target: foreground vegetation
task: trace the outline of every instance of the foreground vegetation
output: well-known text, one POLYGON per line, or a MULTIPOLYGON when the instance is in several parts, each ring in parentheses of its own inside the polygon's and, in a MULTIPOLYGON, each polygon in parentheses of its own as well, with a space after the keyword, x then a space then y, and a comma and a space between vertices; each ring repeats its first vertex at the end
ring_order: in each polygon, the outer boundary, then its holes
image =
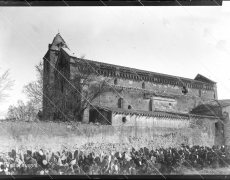
POLYGON ((189 170, 187 169, 186 168, 184 172, 181 171, 182 174, 187 175, 193 175, 197 174, 197 176, 199 172, 200 175, 230 175, 230 168, 226 167, 222 168, 219 168, 215 169, 209 168, 205 168, 202 170, 197 171, 190 169, 189 170))

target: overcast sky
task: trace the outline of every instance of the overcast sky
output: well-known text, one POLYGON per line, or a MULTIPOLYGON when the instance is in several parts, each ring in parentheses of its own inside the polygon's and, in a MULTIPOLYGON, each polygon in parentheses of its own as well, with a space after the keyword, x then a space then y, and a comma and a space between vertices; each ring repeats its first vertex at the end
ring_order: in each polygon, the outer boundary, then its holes
POLYGON ((26 97, 22 92, 23 86, 31 81, 36 80, 36 76, 35 65, 38 64, 48 50, 48 44, 51 43, 58 30, 71 50, 77 56, 85 54, 85 58, 92 60, 126 66, 156 72, 184 77, 193 79, 199 73, 217 82, 219 99, 230 99, 230 17, 230 2, 223 1, 223 6, 183 7, 179 6, 165 7, 161 6, 157 7, 68 7, 0 7, 0 75, 6 70, 10 68, 11 78, 16 81, 13 89, 10 93, 10 98, 5 102, 0 104, 0 117, 6 113, 9 105, 16 105, 18 99, 26 101, 26 97))

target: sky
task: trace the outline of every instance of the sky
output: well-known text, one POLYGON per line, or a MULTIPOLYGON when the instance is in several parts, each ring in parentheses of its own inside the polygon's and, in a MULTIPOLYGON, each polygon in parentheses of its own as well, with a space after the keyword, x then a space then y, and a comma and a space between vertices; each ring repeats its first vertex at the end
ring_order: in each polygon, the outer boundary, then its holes
POLYGON ((48 49, 48 45, 59 31, 70 49, 77 56, 85 55, 86 59, 109 63, 124 66, 177 76, 193 79, 199 73, 209 78, 217 83, 218 93, 218 99, 230 99, 230 2, 224 1, 222 6, 145 6, 131 7, 123 6, 111 7, 106 6, 96 7, 87 6, 83 7, 0 7, 0 76, 5 70, 10 69, 10 75, 11 79, 15 80, 15 84, 9 93, 10 97, 4 102, 0 102, 0 118, 5 116, 9 105, 16 105, 18 100, 20 99, 26 102, 27 98, 22 92, 23 86, 36 79, 36 74, 35 67, 43 58, 48 49))

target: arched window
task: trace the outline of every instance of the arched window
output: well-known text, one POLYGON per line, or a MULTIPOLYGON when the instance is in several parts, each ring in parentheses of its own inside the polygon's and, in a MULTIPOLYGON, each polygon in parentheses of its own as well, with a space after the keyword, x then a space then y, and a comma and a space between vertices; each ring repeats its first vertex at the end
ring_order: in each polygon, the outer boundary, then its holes
POLYGON ((117 85, 117 78, 114 79, 114 84, 117 85))
POLYGON ((119 98, 118 101, 118 108, 123 108, 123 98, 119 98))
POLYGON ((143 82, 142 85, 142 89, 145 89, 145 82, 143 82))
POLYGON ((129 104, 128 109, 132 109, 132 108, 129 104))

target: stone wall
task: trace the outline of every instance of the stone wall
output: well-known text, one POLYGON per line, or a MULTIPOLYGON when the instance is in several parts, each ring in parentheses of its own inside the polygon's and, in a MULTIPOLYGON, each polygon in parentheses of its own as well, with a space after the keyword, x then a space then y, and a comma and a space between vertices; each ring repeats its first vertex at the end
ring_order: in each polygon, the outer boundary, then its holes
POLYGON ((112 125, 115 126, 135 126, 154 127, 162 127, 179 129, 180 128, 188 128, 190 125, 190 121, 187 119, 172 119, 166 118, 148 117, 133 115, 129 115, 113 114, 112 117, 112 125), (122 121, 123 116, 124 118, 125 116, 127 121, 124 124, 122 121))
MULTIPOLYGON (((127 115, 121 115, 117 114, 117 115, 113 114, 112 118, 112 122, 113 126, 120 127, 130 127, 132 130, 132 127, 143 128, 148 128, 152 129, 153 132, 155 128, 162 128, 166 130, 165 133, 167 134, 168 129, 173 129, 176 133, 177 129, 179 133, 180 129, 187 129, 188 133, 187 139, 189 143, 195 145, 212 146, 216 144, 215 139, 215 122, 218 120, 204 119, 195 119, 191 118, 190 120, 186 119, 176 119, 149 117, 142 117, 134 115, 133 116, 127 115), (122 117, 126 117, 127 120, 125 124, 122 121, 122 117)), ((136 133, 132 133, 130 134, 134 134, 136 133)))
MULTIPOLYGON (((88 142, 92 142, 96 144, 105 143, 125 143, 130 147, 142 147, 147 146, 151 148, 159 148, 159 146, 168 147, 168 146, 175 147, 183 143, 190 145, 201 145, 212 146, 213 144, 212 136, 207 133, 201 128, 192 127, 186 128, 168 128, 164 127, 142 126, 112 126, 108 125, 98 126, 87 124, 81 124, 73 128, 68 128, 67 124, 63 123, 43 122, 34 123, 18 122, 2 122, 1 125, 5 130, 7 134, 3 131, 0 131, 0 137, 1 149, 3 146, 14 147, 18 145, 38 147, 42 148, 43 146, 47 148, 51 148, 57 150, 61 149, 55 149, 63 145, 67 147, 70 146, 75 146, 79 147, 80 145, 88 142)), ((120 145, 123 147, 123 144, 120 145)))
POLYGON ((225 106, 222 110, 224 119, 223 123, 224 131, 224 135, 225 139, 224 137, 225 143, 226 145, 230 145, 230 106, 226 107, 225 106))
POLYGON ((197 106, 199 99, 198 99, 194 97, 181 95, 182 96, 174 96, 174 98, 173 99, 161 97, 156 96, 148 98, 145 98, 145 92, 140 90, 130 89, 125 88, 121 91, 115 89, 100 95, 96 101, 95 99, 95 101, 97 105, 113 107, 118 107, 118 102, 119 98, 123 98, 123 109, 128 109, 128 106, 131 105, 132 109, 139 110, 147 111, 154 110, 165 110, 175 112, 185 113, 189 113, 194 108, 197 106), (150 98, 152 98, 152 102, 150 105, 150 98), (149 107, 152 106, 152 108, 149 107))
POLYGON ((44 64, 43 69, 44 67, 43 74, 43 110, 43 118, 47 120, 48 119, 52 118, 52 113, 49 111, 50 107, 53 107, 53 104, 51 103, 52 99, 51 100, 50 94, 48 90, 49 85, 51 85, 54 81, 55 73, 54 75, 55 70, 54 68, 56 64, 58 58, 59 52, 55 51, 49 50, 47 56, 44 58, 43 63, 44 64))
POLYGON ((210 147, 216 144, 215 137, 215 124, 217 120, 209 119, 193 119, 193 123, 195 120, 195 126, 193 128, 194 132, 198 133, 197 134, 196 138, 192 139, 195 141, 192 143, 205 146, 209 146, 210 147))
MULTIPOLYGON (((183 87, 174 85, 166 84, 156 83, 145 81, 131 80, 127 79, 120 78, 106 77, 107 78, 109 83, 114 84, 114 80, 117 79, 117 85, 128 87, 138 88, 142 89, 142 87, 143 81, 145 84, 145 88, 143 89, 154 91, 157 93, 158 92, 163 92, 167 94, 175 94, 182 95, 182 88, 183 87)), ((214 91, 201 89, 201 97, 208 98, 214 98, 214 91)), ((187 95, 192 96, 198 96, 199 98, 199 89, 189 88, 187 89, 189 90, 187 94, 187 95)))

